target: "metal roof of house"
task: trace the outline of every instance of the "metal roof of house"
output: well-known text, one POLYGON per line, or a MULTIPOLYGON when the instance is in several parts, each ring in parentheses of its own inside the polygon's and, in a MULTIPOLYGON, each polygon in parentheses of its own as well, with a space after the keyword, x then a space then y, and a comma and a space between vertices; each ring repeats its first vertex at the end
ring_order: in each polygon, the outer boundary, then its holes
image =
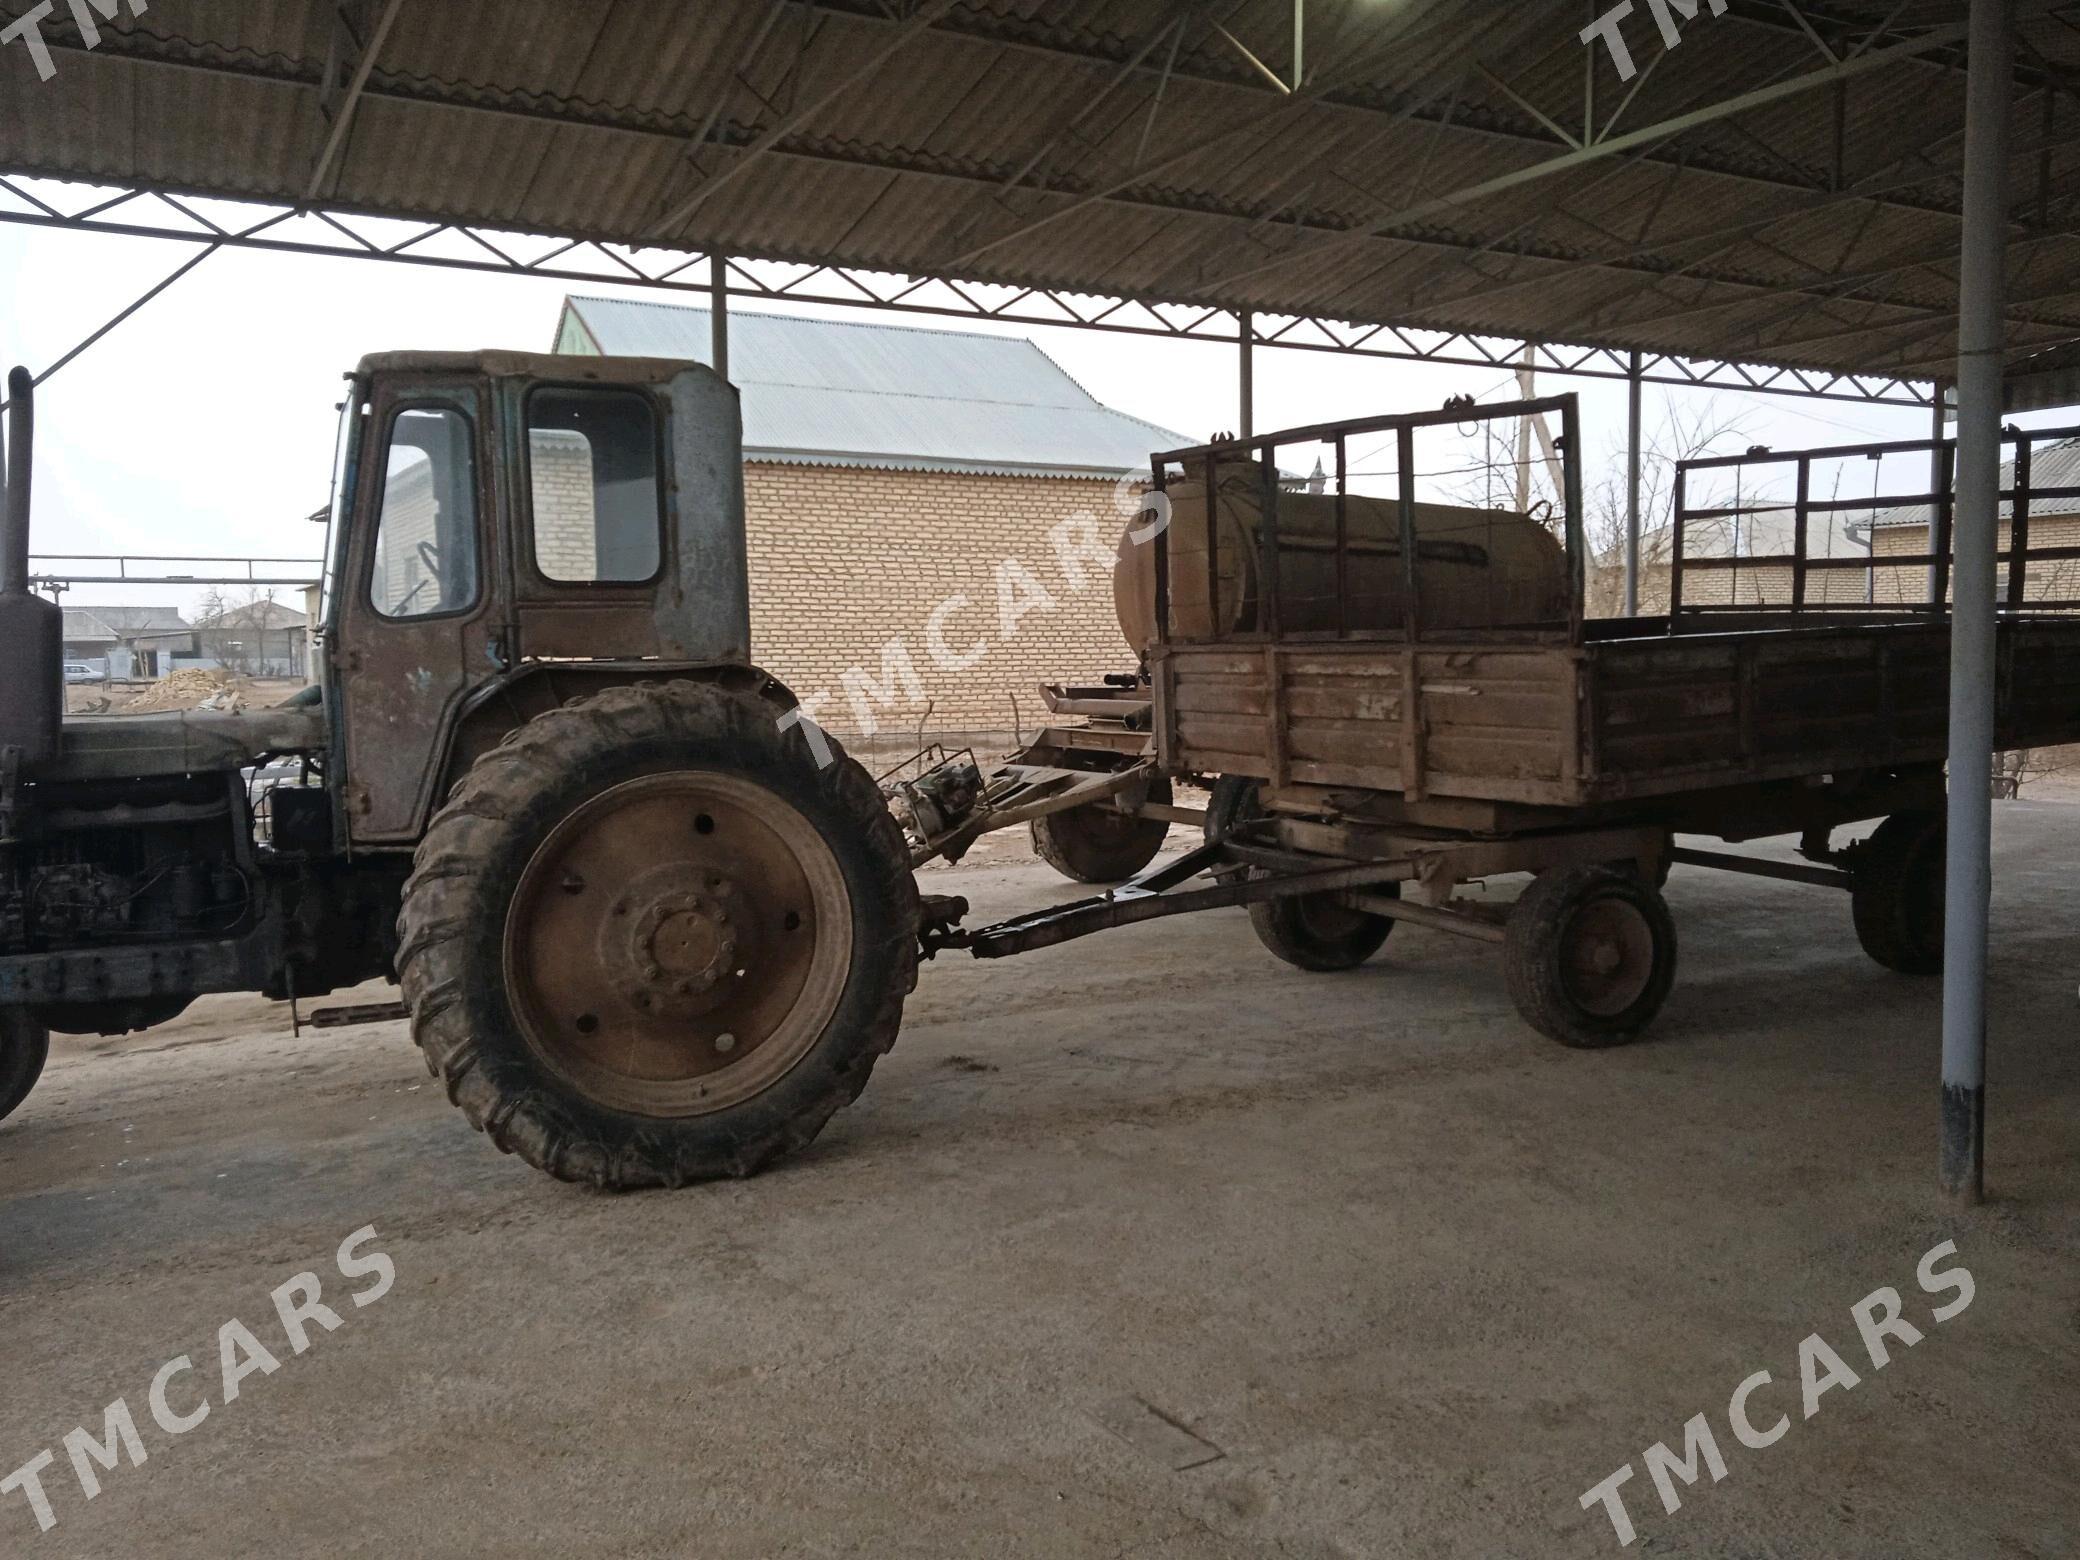
MULTIPOLYGON (((731 377, 740 391, 746 458, 799 463, 1002 474, 1062 474, 1111 477, 1147 469, 1150 452, 1194 442, 1183 435, 1103 406, 1030 339, 734 311, 729 317, 731 377)), ((709 360, 711 317, 706 309, 582 296, 567 299, 557 338, 560 349, 709 360)))
POLYGON ((191 626, 175 608, 156 606, 88 606, 63 608, 63 640, 77 643, 116 643, 123 640, 182 637, 191 632, 191 626))
MULTIPOLYGON (((2080 438, 2031 448, 2030 489, 2080 488, 2080 438)), ((1879 510, 1872 523, 1878 527, 1911 525, 1926 529, 1932 520, 1929 505, 1900 505, 1879 510)), ((2080 513, 2080 502, 2068 497, 2033 501, 2031 518, 2080 513)), ((2015 464, 2012 460, 2003 462, 1998 481, 2003 492, 2013 485, 2015 464)))
POLYGON ((304 612, 269 599, 263 599, 245 604, 225 607, 218 613, 198 616, 193 627, 202 630, 214 631, 235 630, 255 630, 270 631, 304 628, 308 621, 304 612))
MULTIPOLYGON (((1853 371, 1944 374, 1954 362, 1966 6, 1956 0, 1714 0, 1665 48, 1644 5, 1627 13, 1634 74, 1579 37, 1586 9, 1554 0, 1316 0, 1297 91, 1289 0, 1241 0, 1218 9, 1163 0, 810 0, 448 1, 339 7, 307 0, 161 0, 82 31, 91 8, 0 0, 0 21, 38 11, 56 70, 41 81, 23 44, 0 48, 0 169, 589 239, 1351 321, 1853 371)), ((2031 0, 2017 7, 2009 356, 2080 354, 2080 140, 2060 96, 2080 71, 2080 33, 2031 0)))

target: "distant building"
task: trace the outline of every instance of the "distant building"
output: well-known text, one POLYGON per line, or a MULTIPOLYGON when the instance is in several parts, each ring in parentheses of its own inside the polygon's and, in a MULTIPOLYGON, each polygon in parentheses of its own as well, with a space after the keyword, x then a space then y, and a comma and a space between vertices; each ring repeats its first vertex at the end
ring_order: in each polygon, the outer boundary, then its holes
POLYGON ((219 667, 243 676, 274 678, 303 678, 307 672, 308 620, 303 612, 263 598, 199 615, 194 626, 194 659, 182 658, 181 664, 219 667))
POLYGON ((91 606, 63 608, 64 659, 93 665, 116 680, 157 678, 172 669, 174 657, 193 653, 193 629, 176 608, 135 606, 91 606))
MULTIPOLYGON (((1039 681, 1093 678, 1134 664, 1115 621, 1108 558, 1129 517, 1114 501, 1119 481, 1145 481, 1150 453, 1195 441, 1101 405, 1029 339, 740 312, 729 317, 731 375, 742 401, 753 655, 805 699, 828 692, 816 718, 838 734, 854 733, 862 709, 888 744, 919 734, 999 737, 1012 727, 1014 706, 1028 732, 1036 722, 1039 681)), ((702 309, 574 296, 565 300, 555 351, 710 360, 710 315, 702 309)))
MULTIPOLYGON (((1870 525, 1871 551, 1880 566, 1873 571, 1873 597, 1880 604, 1927 601, 1926 566, 1883 566, 1885 557, 1929 552, 1930 507, 1909 505, 1880 510, 1870 525)), ((2056 496, 2031 502, 2027 540, 2031 549, 2080 547, 2080 499, 2056 496)), ((2033 447, 2030 478, 2031 490, 2080 489, 2080 439, 2033 447)), ((2025 579, 2026 601, 2080 601, 2080 559, 2031 561, 2025 579)), ((1997 549, 2006 554, 2011 544, 2011 502, 2001 501, 1997 549)), ((2014 462, 2001 465, 1998 487, 2005 493, 2014 485, 2014 462)), ((2004 558, 1998 566, 2001 591, 2005 593, 2008 565, 2004 558)))

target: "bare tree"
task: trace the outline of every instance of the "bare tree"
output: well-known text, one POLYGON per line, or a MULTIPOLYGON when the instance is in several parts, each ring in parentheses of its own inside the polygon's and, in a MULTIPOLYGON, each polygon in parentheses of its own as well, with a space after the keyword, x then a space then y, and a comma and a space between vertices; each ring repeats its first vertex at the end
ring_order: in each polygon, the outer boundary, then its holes
POLYGON ((251 676, 265 670, 265 638, 273 619, 274 592, 255 587, 236 594, 213 587, 201 597, 195 622, 199 650, 226 670, 241 676, 251 676))
POLYGON ((2025 784, 2033 785, 2043 780, 2063 775, 2080 775, 2080 745, 1997 752, 1993 760, 1993 777, 1996 795, 2012 798, 2020 797, 2025 784))
MULTIPOLYGON (((1640 458, 1640 599, 1643 610, 1665 609, 1673 538, 1674 475, 1677 463, 1713 454, 1733 453, 1748 447, 1751 413, 1727 411, 1715 398, 1689 410, 1670 402, 1659 425, 1646 436, 1640 458)), ((1585 483, 1583 524, 1589 553, 1588 615, 1615 616, 1623 612, 1623 571, 1628 520, 1626 458, 1621 445, 1613 450, 1595 479, 1585 483)), ((1730 516, 1694 523, 1686 533, 1686 552, 1729 549, 1733 541, 1730 516)), ((1686 507, 1722 507, 1731 500, 1709 485, 1688 492, 1686 507)))

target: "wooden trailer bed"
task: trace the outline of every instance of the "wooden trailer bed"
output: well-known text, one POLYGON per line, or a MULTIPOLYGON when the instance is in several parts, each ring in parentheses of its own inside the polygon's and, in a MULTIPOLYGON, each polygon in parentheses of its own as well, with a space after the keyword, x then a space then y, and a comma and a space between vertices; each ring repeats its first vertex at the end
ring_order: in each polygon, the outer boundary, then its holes
MULTIPOLYGON (((1566 808, 1860 770, 1942 762, 1947 724, 1949 633, 1946 621, 1802 622, 1785 620, 1671 635, 1666 618, 1590 623, 1580 644, 1504 644, 1442 635, 1419 642, 1216 643, 1157 646, 1151 656, 1157 727, 1166 769, 1243 776, 1271 783, 1399 792, 1409 800, 1460 798, 1566 808)), ((2004 619, 1999 628, 1998 742, 2009 749, 2080 742, 2080 617, 2004 619)))

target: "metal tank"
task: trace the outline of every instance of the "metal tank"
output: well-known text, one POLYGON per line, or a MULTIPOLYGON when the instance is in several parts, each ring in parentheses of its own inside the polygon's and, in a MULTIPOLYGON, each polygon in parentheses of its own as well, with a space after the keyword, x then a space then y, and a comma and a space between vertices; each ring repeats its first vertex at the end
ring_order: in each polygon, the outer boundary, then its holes
MULTIPOLYGON (((1421 619, 1424 630, 1564 624, 1570 612, 1565 547, 1547 527, 1524 513, 1420 502, 1414 506, 1421 619)), ((1397 500, 1353 495, 1343 498, 1345 605, 1338 623, 1336 495, 1280 490, 1275 501, 1281 634, 1397 630, 1403 626, 1407 600, 1397 500)), ((1172 638, 1191 641, 1260 628, 1259 566, 1263 491, 1260 467, 1236 464, 1217 471, 1214 519, 1219 613, 1211 608, 1205 482, 1195 477, 1170 483, 1169 576, 1172 638)), ((1120 543, 1113 588, 1120 625, 1130 647, 1143 652, 1155 637, 1154 550, 1130 526, 1120 543)))

